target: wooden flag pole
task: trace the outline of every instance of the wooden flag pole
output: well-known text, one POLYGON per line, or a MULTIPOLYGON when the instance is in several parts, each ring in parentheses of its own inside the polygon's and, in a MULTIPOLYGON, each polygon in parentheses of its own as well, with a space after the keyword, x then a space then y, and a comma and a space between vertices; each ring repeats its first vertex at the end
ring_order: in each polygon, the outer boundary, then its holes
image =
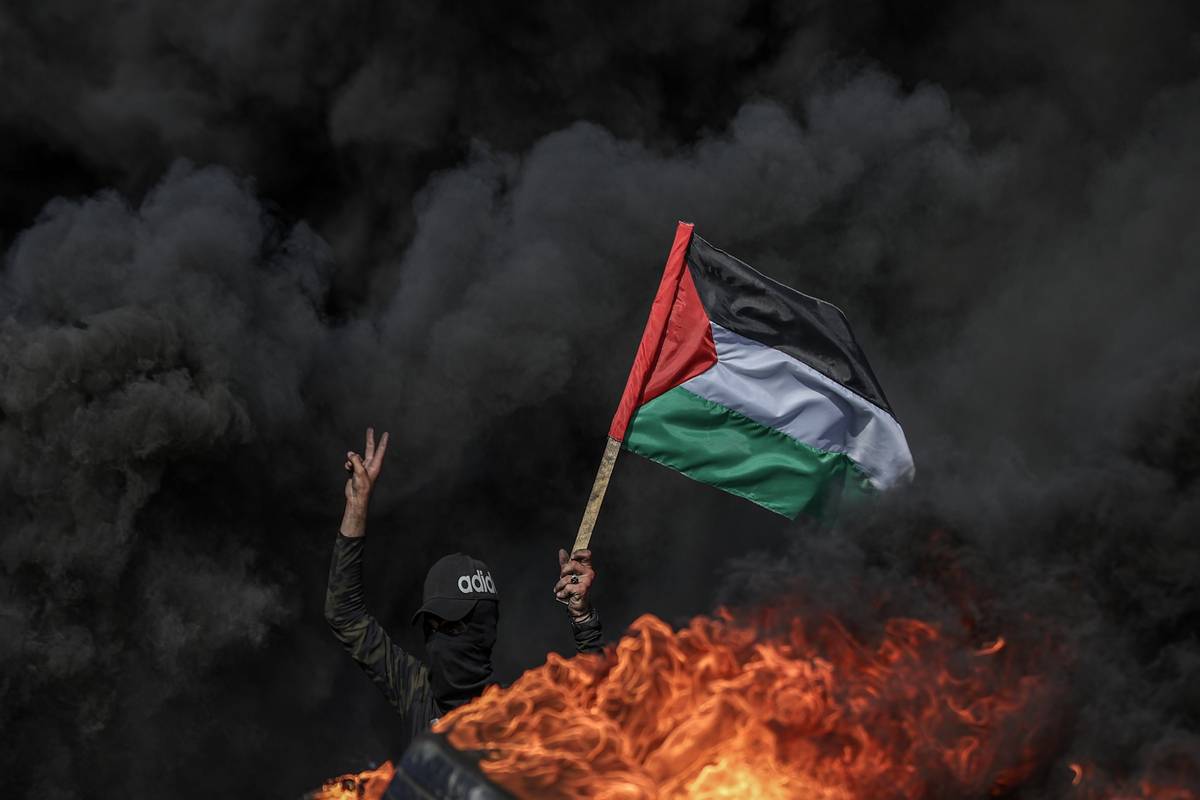
MULTIPOLYGON (((657 291, 623 392, 609 429, 617 438, 609 436, 579 528, 572 552, 588 548, 592 534, 620 447, 633 414, 637 407, 649 399, 643 396, 649 379, 656 368, 663 346, 672 310, 675 306, 681 282, 687 269, 685 257, 694 229, 694 225, 680 221, 677 226, 675 238, 657 291)), ((703 330, 708 331, 709 319, 703 318, 703 330)))
POLYGON ((588 547, 592 534, 611 476, 614 465, 620 450, 620 442, 609 436, 597 473, 577 534, 571 553, 588 547))

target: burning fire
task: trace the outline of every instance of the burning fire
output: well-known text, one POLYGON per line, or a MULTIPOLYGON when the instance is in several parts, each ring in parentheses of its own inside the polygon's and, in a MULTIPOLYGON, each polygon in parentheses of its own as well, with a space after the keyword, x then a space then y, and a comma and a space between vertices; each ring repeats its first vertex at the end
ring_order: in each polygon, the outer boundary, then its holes
POLYGON ((618 645, 603 657, 549 658, 547 665, 527 673, 507 690, 490 690, 476 702, 447 716, 439 726, 459 749, 485 751, 484 769, 491 778, 519 796, 633 798, 809 797, 830 800, 895 797, 970 796, 997 794, 1024 780, 1036 766, 1035 750, 1040 731, 1023 713, 1043 692, 1043 680, 1017 669, 1002 640, 966 650, 931 625, 911 619, 891 620, 877 646, 864 646, 833 620, 812 625, 796 618, 774 633, 769 613, 752 623, 737 623, 728 613, 715 618, 698 617, 678 633, 654 616, 642 616, 618 645))
MULTIPOLYGON (((626 637, 602 656, 550 657, 544 666, 528 672, 507 689, 491 688, 478 700, 447 715, 437 726, 457 749, 482 752, 484 773, 517 796, 533 798, 801 798, 845 800, 1003 795, 1039 774, 1044 779, 1053 732, 1047 682, 1017 659, 1003 639, 973 645, 912 618, 891 620, 878 644, 865 645, 834 620, 785 622, 763 611, 753 622, 736 621, 729 613, 697 618, 679 632, 649 614, 635 621, 626 637)), ((1078 766, 1062 777, 1063 792, 1078 798, 1147 798, 1195 800, 1196 795, 1148 785, 1104 794, 1078 766)))
POLYGON ((387 761, 376 769, 364 771, 356 774, 352 773, 344 775, 325 781, 320 789, 305 796, 307 800, 380 800, 394 775, 395 769, 391 762, 387 761))

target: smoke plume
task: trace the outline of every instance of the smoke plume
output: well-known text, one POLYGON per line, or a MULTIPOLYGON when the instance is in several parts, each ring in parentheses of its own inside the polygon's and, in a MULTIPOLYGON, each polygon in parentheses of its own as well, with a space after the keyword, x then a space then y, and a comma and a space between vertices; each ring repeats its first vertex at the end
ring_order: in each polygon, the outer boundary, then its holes
POLYGON ((865 636, 887 616, 912 615, 1035 646, 1051 638, 1063 694, 1053 769, 1087 759, 1122 777, 1173 769, 1200 746, 1200 539, 1200 316, 1200 224, 1200 52, 1196 10, 1184 4, 966 4, 678 2, 584 9, 569 4, 381 7, 265 0, 208 6, 165 1, 116 6, 61 0, 0 9, 0 247, 0 722, 7 744, 0 769, 26 797, 296 795, 327 777, 394 755, 406 743, 392 711, 329 636, 321 614, 329 551, 341 510, 342 460, 370 423, 394 436, 369 525, 368 602, 400 644, 420 654, 420 636, 406 625, 428 564, 459 548, 489 563, 503 599, 497 665, 506 680, 570 645, 569 627, 551 596, 558 548, 571 540, 677 219, 769 275, 844 308, 906 430, 917 464, 917 483, 826 528, 790 522, 635 458, 621 458, 596 534, 599 606, 610 635, 647 610, 677 622, 716 605, 789 595, 804 613, 835 613, 865 636))

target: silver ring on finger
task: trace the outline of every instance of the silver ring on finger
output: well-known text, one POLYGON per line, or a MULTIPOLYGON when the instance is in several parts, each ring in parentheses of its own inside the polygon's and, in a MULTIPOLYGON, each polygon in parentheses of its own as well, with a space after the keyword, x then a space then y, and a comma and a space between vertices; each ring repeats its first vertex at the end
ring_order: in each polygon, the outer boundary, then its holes
POLYGON ((573 584, 577 584, 581 581, 580 580, 578 575, 573 575, 571 578, 571 583, 573 584))

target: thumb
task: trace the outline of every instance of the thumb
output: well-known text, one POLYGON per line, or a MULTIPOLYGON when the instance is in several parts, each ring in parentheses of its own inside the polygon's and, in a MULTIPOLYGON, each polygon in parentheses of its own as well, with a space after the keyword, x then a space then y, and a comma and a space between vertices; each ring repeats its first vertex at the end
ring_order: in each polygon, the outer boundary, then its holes
POLYGON ((569 559, 567 552, 563 549, 559 549, 558 554, 558 558, 560 569, 565 566, 569 559))
POLYGON ((361 458, 358 453, 350 452, 347 456, 353 466, 354 472, 356 477, 366 477, 366 470, 361 458))

